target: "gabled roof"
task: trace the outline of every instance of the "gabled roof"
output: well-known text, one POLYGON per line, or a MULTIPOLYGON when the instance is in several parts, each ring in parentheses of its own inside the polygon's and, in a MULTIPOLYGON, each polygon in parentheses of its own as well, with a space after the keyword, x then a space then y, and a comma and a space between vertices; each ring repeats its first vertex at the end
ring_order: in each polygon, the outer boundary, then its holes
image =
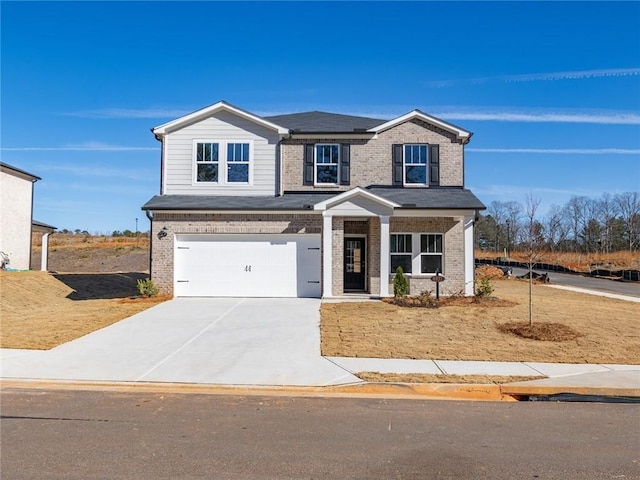
POLYGON ((371 200, 376 203, 392 209, 401 206, 395 202, 391 201, 359 187, 356 187, 350 190, 334 196, 326 200, 319 202, 314 205, 314 210, 326 210, 336 205, 352 199, 355 197, 362 197, 371 200))
POLYGON ((385 123, 385 120, 317 111, 304 112, 264 117, 267 120, 287 128, 294 133, 365 133, 370 129, 378 125, 385 123))
POLYGON ((0 161, 0 166, 2 170, 12 174, 16 176, 30 180, 34 182, 42 179, 35 175, 18 168, 10 165, 0 161))
POLYGON ((416 119, 418 119, 455 134, 459 140, 466 144, 472 135, 472 133, 455 125, 427 114, 416 109, 404 115, 397 117, 379 125, 372 127, 368 131, 372 133, 379 133, 394 127, 402 123, 416 119))
POLYGON ((224 101, 221 101, 214 104, 186 115, 151 129, 156 138, 160 138, 166 134, 209 117, 219 112, 224 111, 232 113, 240 117, 262 126, 273 130, 280 134, 288 134, 288 129, 267 120, 263 118, 234 106, 224 101))

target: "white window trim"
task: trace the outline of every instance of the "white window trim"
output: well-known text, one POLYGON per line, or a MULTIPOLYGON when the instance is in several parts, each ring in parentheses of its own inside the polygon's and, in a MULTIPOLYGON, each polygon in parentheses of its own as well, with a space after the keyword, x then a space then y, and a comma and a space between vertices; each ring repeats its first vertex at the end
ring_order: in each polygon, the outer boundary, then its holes
POLYGON ((422 273, 421 256, 440 256, 442 259, 441 263, 442 267, 438 274, 444 274, 444 263, 445 241, 445 237, 443 233, 431 232, 421 232, 417 234, 418 244, 418 253, 417 257, 418 269, 418 275, 429 276, 435 276, 436 272, 432 272, 422 273), (442 252, 421 252, 421 237, 424 235, 437 235, 441 237, 442 252))
POLYGON ((409 144, 403 144, 403 186, 429 186, 429 144, 425 143, 411 143, 409 144), (421 163, 417 164, 413 163, 409 164, 406 163, 406 147, 412 147, 415 146, 426 146, 426 158, 424 164, 421 163), (424 165, 425 171, 425 183, 408 183, 406 177, 406 172, 407 166, 420 166, 424 165))
MULTIPOLYGON (((411 235, 412 252, 411 253, 411 268, 412 272, 404 272, 404 275, 416 277, 425 277, 429 278, 435 276, 435 272, 431 273, 421 273, 421 259, 422 255, 438 255, 442 257, 442 269, 439 273, 444 276, 445 264, 445 237, 444 233, 438 232, 389 232, 389 240, 392 235, 411 235), (439 235, 442 239, 442 253, 425 253, 421 252, 421 235, 439 235)), ((395 255, 407 255, 407 253, 392 253, 389 247, 389 262, 390 276, 394 276, 395 272, 391 267, 391 257, 395 255)))
MULTIPOLYGON (((239 139, 227 138, 223 139, 215 138, 199 138, 193 139, 192 154, 192 167, 193 171, 192 180, 192 186, 199 188, 204 188, 214 186, 222 186, 230 188, 251 186, 253 185, 254 145, 253 139, 239 139), (218 143, 218 182, 197 182, 197 143, 218 143), (228 182, 227 175, 229 162, 227 161, 228 145, 238 143, 249 144, 248 178, 248 182, 228 182)), ((242 162, 232 162, 236 164, 242 162)))
POLYGON ((216 140, 210 139, 203 139, 195 140, 194 138, 192 152, 193 176, 193 185, 202 186, 220 185, 221 168, 220 142, 216 140), (198 162, 197 157, 198 144, 218 144, 218 162, 198 162), (218 165, 218 181, 214 182, 202 182, 198 181, 198 165, 201 164, 214 164, 214 163, 218 165))
MULTIPOLYGON (((390 232, 389 238, 394 235, 407 235, 411 236, 411 252, 391 252, 391 239, 389 242, 389 263, 390 273, 392 276, 395 275, 395 270, 392 266, 393 262, 391 260, 393 256, 404 256, 411 255, 411 261, 412 273, 415 265, 415 257, 414 259, 415 251, 415 240, 413 232, 390 232)), ((404 274, 409 275, 413 274, 410 272, 404 272, 404 274)))
POLYGON ((315 143, 314 146, 314 186, 336 186, 340 185, 340 173, 341 151, 340 144, 334 143, 315 143), (318 164, 317 159, 317 150, 319 146, 337 146, 338 156, 336 164, 337 175, 336 176, 336 183, 330 183, 318 182, 318 165, 334 165, 333 163, 329 164, 318 164))

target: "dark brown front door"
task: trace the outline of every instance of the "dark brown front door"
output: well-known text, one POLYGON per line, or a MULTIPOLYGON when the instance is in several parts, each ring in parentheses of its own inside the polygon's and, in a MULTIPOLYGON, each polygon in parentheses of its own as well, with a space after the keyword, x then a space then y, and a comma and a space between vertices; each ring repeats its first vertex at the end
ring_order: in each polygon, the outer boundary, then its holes
POLYGON ((365 273, 366 261, 365 238, 361 238, 345 237, 344 242, 344 291, 365 291, 365 273))

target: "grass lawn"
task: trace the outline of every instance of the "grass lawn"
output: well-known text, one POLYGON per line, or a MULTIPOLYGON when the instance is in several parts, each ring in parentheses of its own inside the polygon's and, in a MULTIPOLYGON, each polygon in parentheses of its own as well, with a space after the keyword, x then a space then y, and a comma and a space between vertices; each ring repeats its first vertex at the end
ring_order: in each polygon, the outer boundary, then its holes
POLYGON ((530 340, 499 331, 497 326, 508 322, 528 320, 528 282, 512 279, 493 280, 494 296, 503 301, 485 301, 454 306, 445 306, 435 309, 401 307, 383 302, 324 303, 321 308, 322 354, 328 356, 452 360, 517 361, 571 363, 640 364, 640 309, 637 303, 555 289, 540 285, 533 285, 533 300, 534 322, 562 323, 582 334, 578 338, 561 342, 530 340))
MULTIPOLYGON (((167 299, 167 297, 141 298, 129 298, 136 294, 135 281, 121 275, 121 279, 130 289, 129 294, 121 293, 123 288, 116 288, 114 292, 108 292, 108 287, 114 288, 113 282, 105 284, 95 275, 58 276, 74 286, 75 290, 59 279, 45 272, 34 271, 28 272, 12 272, 0 271, 0 347, 22 349, 49 349, 107 326, 153 306, 167 299), (99 297, 103 296, 116 298, 74 299, 72 298, 99 297)), ((118 276, 114 275, 105 276, 118 280, 118 276)))

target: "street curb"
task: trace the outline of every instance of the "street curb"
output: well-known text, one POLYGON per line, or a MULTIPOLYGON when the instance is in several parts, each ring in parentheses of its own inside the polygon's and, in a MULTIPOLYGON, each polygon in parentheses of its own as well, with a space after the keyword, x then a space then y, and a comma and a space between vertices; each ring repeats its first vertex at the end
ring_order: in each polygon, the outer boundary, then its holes
POLYGON ((299 386, 257 386, 143 382, 110 382, 16 379, 0 380, 0 389, 16 389, 102 391, 133 393, 164 393, 218 395, 325 397, 346 398, 382 398, 395 399, 452 400, 513 402, 531 396, 547 396, 561 394, 571 394, 589 396, 640 398, 640 389, 619 387, 551 386, 525 385, 526 382, 509 384, 399 383, 366 383, 332 386, 307 387, 299 386))
POLYGON ((313 387, 279 386, 247 386, 133 382, 50 381, 21 379, 1 380, 0 389, 21 389, 79 391, 97 391, 131 393, 164 393, 187 394, 265 396, 331 397, 340 398, 372 398, 434 400, 505 401, 511 402, 518 401, 516 397, 501 392, 500 385, 492 384, 419 384, 397 383, 369 383, 335 386, 313 387))
POLYGON ((640 398, 640 389, 631 387, 607 387, 585 386, 541 386, 517 384, 503 384, 500 391, 505 395, 510 395, 518 397, 529 396, 544 396, 560 394, 570 394, 590 396, 621 397, 632 398, 640 398))

